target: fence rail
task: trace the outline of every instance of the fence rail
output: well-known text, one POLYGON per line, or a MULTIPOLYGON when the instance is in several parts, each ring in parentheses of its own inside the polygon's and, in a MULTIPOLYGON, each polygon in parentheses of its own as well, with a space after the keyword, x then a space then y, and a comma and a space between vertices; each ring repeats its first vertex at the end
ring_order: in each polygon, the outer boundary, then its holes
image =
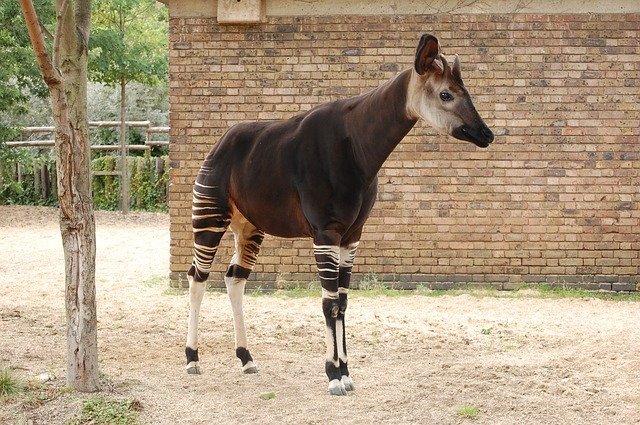
MULTIPOLYGON (((125 121, 126 127, 141 128, 146 129, 146 136, 144 145, 126 145, 128 150, 148 150, 154 147, 168 146, 170 142, 161 140, 153 140, 153 135, 160 134, 168 134, 170 127, 152 127, 150 121, 125 121)), ((10 141, 6 142, 6 146, 11 147, 51 147, 55 145, 55 140, 21 140, 17 141, 10 141)), ((52 126, 39 126, 37 127, 23 127, 21 130, 23 137, 28 134, 42 134, 53 133, 56 129, 52 126)), ((88 127, 99 128, 120 128, 120 121, 90 121, 88 127)), ((90 149, 100 151, 121 149, 121 145, 92 145, 90 149)))

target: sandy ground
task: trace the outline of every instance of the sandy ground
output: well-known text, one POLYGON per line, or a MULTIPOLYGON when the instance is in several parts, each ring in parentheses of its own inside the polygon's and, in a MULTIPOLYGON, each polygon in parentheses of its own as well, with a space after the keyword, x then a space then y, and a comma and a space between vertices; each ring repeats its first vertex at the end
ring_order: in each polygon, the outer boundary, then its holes
MULTIPOLYGON (((357 390, 345 398, 326 395, 323 321, 318 298, 245 297, 251 350, 260 370, 258 375, 243 375, 234 354, 231 314, 226 294, 206 293, 201 320, 201 377, 184 374, 183 348, 188 310, 187 293, 167 289, 169 233, 167 215, 134 213, 125 218, 117 213, 97 213, 97 276, 100 366, 106 378, 104 394, 111 398, 140 400, 142 421, 151 424, 280 423, 303 424, 341 423, 448 424, 471 422, 455 413, 462 405, 479 408, 474 424, 640 424, 640 304, 595 300, 442 296, 367 297, 353 294, 347 314, 350 366, 357 390), (264 401, 259 394, 273 390, 277 397, 264 401)), ((47 371, 57 377, 47 385, 64 386, 64 333, 63 260, 56 210, 49 208, 0 206, 0 367, 10 367, 27 380, 47 371)), ((65 394, 30 408, 15 402, 0 403, 0 423, 63 423, 79 411, 78 394, 65 394)))

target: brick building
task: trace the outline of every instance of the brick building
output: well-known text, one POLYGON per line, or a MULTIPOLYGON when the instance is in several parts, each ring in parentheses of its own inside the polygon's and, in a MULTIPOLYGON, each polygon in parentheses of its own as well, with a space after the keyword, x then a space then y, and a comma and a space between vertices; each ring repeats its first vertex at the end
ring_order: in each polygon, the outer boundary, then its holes
MULTIPOLYGON (((471 283, 507 288, 516 284, 548 282, 595 288, 633 290, 640 282, 640 3, 636 1, 563 1, 531 2, 516 0, 453 1, 355 1, 237 0, 168 0, 170 15, 170 154, 171 284, 184 285, 184 273, 191 261, 190 186, 205 155, 231 124, 248 120, 286 118, 326 101, 357 95, 374 87, 411 65, 419 35, 428 31, 438 36, 446 55, 460 54, 465 82, 480 113, 498 137, 487 151, 436 133, 424 124, 417 124, 381 169, 378 201, 365 229, 356 263, 354 282, 369 274, 387 283, 441 287, 471 283), (258 21, 238 24, 218 22, 222 20, 258 21)), ((250 284, 271 288, 280 280, 317 281, 310 240, 285 240, 267 237, 250 284)), ((232 237, 229 232, 221 246, 210 283, 218 286, 231 255, 232 237)))

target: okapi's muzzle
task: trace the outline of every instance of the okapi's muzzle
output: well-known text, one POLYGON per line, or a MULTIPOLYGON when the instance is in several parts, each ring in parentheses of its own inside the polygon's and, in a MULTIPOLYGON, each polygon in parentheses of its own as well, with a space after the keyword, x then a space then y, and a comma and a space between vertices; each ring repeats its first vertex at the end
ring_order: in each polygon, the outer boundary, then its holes
POLYGON ((482 123, 481 125, 475 126, 462 125, 453 129, 451 135, 457 139, 474 143, 477 147, 486 148, 494 141, 494 134, 488 127, 486 124, 482 123))

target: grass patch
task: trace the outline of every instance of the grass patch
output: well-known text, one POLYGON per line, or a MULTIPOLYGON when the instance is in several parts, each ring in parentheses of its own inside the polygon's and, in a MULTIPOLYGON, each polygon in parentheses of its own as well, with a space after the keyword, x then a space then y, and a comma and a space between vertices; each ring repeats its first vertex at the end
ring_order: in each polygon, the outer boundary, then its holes
MULTIPOLYGON (((394 286, 394 282, 383 282, 376 273, 365 274, 360 281, 352 282, 352 289, 349 294, 353 297, 391 297, 414 296, 435 297, 467 295, 478 298, 518 298, 559 299, 564 298, 587 299, 596 299, 627 302, 640 302, 640 291, 630 292, 594 291, 590 290, 569 288, 547 284, 529 285, 524 285, 512 290, 502 290, 490 285, 469 285, 454 289, 431 289, 419 283, 415 289, 400 289, 394 286)), ((319 296, 321 292, 319 281, 308 282, 277 280, 274 289, 257 286, 246 289, 246 295, 254 297, 265 296, 272 296, 286 298, 314 298, 319 296)), ((168 287, 161 294, 167 296, 178 296, 187 294, 189 289, 168 287)), ((145 282, 145 284, 152 285, 168 283, 168 279, 164 277, 158 277, 145 282)), ((212 291, 225 291, 217 288, 212 291)))
POLYGON ((462 418, 467 419, 474 419, 478 417, 480 411, 479 411, 478 407, 466 405, 468 406, 463 406, 456 409, 456 415, 462 418))
POLYGON ((246 295, 253 297, 270 296, 278 297, 283 298, 316 298, 320 296, 321 292, 319 284, 317 288, 309 288, 287 289, 278 289, 272 290, 270 289, 266 290, 260 287, 254 288, 247 290, 246 295))
POLYGON ((547 284, 540 284, 542 285, 528 286, 524 286, 515 291, 516 292, 523 290, 532 290, 538 293, 541 298, 589 298, 613 301, 632 301, 636 302, 640 301, 640 292, 633 292, 629 293, 605 291, 593 291, 577 288, 568 288, 560 286, 556 286, 547 284))
POLYGON ((382 278, 375 273, 366 273, 363 277, 354 287, 355 291, 350 292, 350 295, 366 297, 373 297, 380 296, 395 297, 415 294, 415 291, 409 291, 396 288, 393 282, 389 283, 385 282, 382 278))
POLYGON ((276 392, 272 391, 266 391, 268 392, 263 392, 259 394, 259 398, 263 400, 270 400, 276 398, 277 395, 276 392))
POLYGON ((178 288, 170 287, 162 291, 161 295, 166 296, 179 296, 184 295, 188 293, 188 289, 186 288, 178 288))
POLYGON ((321 294, 321 286, 319 281, 304 282, 296 281, 290 281, 279 279, 276 283, 276 291, 271 291, 274 295, 289 298, 295 298, 316 297, 321 294))
POLYGON ((10 368, 5 368, 0 371, 0 398, 8 397, 20 393, 24 388, 24 383, 16 376, 14 374, 10 368))
POLYGON ((20 401, 23 409, 36 409, 56 399, 62 395, 70 393, 74 391, 72 388, 66 387, 59 387, 43 384, 39 382, 30 382, 25 387, 25 391, 20 401))
POLYGON ((136 400, 112 400, 102 397, 96 397, 87 399, 83 401, 81 415, 69 421, 66 425, 82 425, 86 424, 99 425, 135 425, 140 424, 138 412, 141 408, 140 402, 136 400))
POLYGON ((320 285, 314 289, 311 288, 307 289, 293 289, 277 290, 269 292, 270 291, 263 291, 262 294, 272 295, 277 297, 288 298, 315 298, 320 297, 321 293, 320 285))
POLYGON ((144 281, 143 280, 143 285, 146 287, 154 287, 164 285, 168 286, 170 282, 170 280, 168 276, 156 276, 151 278, 144 281))

